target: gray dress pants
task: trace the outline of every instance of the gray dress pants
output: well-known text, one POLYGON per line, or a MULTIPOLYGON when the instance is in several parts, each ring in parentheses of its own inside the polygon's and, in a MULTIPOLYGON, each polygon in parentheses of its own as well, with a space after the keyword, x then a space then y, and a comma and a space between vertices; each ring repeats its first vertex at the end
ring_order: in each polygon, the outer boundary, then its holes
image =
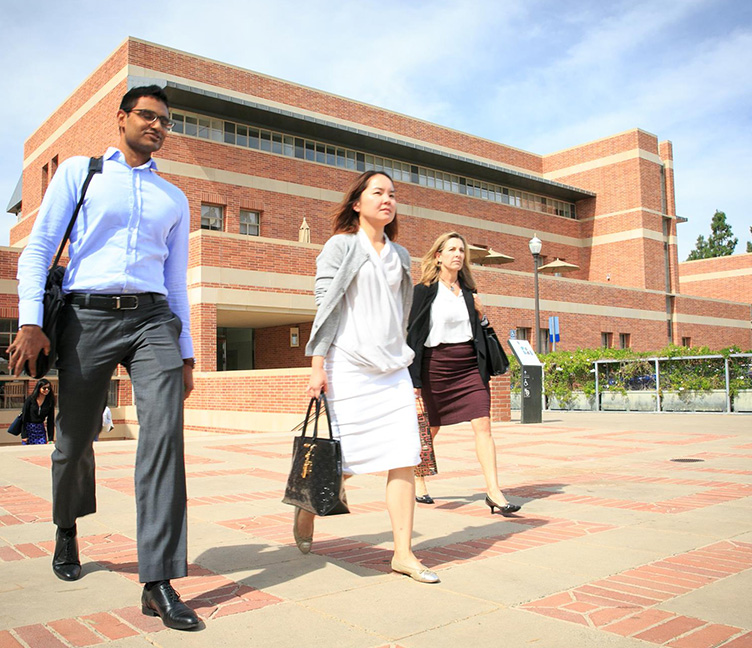
POLYGON ((123 364, 131 377, 140 427, 135 468, 139 578, 143 582, 183 577, 187 574, 186 541, 186 489, 183 434, 183 364, 178 341, 182 324, 164 300, 151 304, 142 299, 139 308, 132 310, 95 310, 68 304, 63 310, 58 344, 59 408, 55 449, 52 456, 53 520, 57 526, 67 528, 74 525, 77 518, 96 511, 94 438, 99 431, 111 377, 118 364, 123 364))

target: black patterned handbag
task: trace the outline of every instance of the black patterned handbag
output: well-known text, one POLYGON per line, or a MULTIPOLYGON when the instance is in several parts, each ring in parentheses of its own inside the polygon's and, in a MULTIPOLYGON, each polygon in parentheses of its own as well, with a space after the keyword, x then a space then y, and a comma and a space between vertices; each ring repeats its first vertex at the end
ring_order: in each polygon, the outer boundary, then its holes
POLYGON ((320 516, 328 516, 349 513, 342 471, 341 446, 339 440, 333 438, 328 405, 323 391, 319 398, 312 398, 309 404, 301 435, 294 439, 291 470, 287 483, 283 503, 289 504, 320 516), (328 438, 318 438, 318 427, 322 405, 325 412, 329 434, 328 438), (312 409, 315 404, 315 410, 312 436, 306 435, 312 409))

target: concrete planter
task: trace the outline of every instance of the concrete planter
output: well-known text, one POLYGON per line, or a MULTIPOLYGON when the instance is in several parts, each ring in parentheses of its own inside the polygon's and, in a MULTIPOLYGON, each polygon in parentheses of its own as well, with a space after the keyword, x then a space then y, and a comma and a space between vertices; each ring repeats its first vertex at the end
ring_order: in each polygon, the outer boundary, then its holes
POLYGON ((554 396, 548 397, 548 410, 554 410, 581 411, 591 411, 595 410, 595 400, 594 396, 587 396, 581 392, 573 392, 571 398, 564 403, 560 403, 558 399, 554 396))
POLYGON ((712 390, 707 392, 701 391, 691 391, 679 392, 667 391, 663 392, 662 403, 662 410, 673 412, 726 412, 726 394, 724 390, 712 390))
POLYGON ((600 394, 600 407, 602 411, 629 411, 629 401, 626 394, 618 393, 620 392, 605 392, 600 394))
POLYGON ((733 399, 732 408, 734 412, 752 412, 752 390, 740 390, 733 399))
MULTIPOLYGON (((714 390, 709 392, 664 392, 661 403, 662 411, 675 412, 726 412, 726 398, 724 390, 714 390)), ((656 412, 656 393, 649 391, 629 391, 624 394, 617 392, 606 392, 600 394, 602 411, 656 412)), ((571 399, 562 405, 554 395, 547 398, 547 410, 570 411, 595 411, 595 396, 587 396, 581 392, 573 392, 571 399)), ((752 390, 740 390, 732 402, 733 412, 752 412, 752 390)), ((511 410, 520 410, 521 394, 511 392, 511 410)))
POLYGON ((606 392, 601 395, 601 409, 605 411, 642 411, 647 412, 656 411, 656 393, 647 391, 628 391, 624 394, 616 392, 606 392))

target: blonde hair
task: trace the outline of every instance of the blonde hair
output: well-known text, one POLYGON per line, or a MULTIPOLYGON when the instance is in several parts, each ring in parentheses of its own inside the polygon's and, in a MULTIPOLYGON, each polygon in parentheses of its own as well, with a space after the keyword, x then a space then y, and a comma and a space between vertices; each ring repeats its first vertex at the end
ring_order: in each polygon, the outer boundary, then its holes
POLYGON ((435 257, 437 253, 442 252, 448 240, 455 238, 461 240, 465 250, 464 263, 458 274, 463 286, 471 290, 476 290, 476 285, 472 275, 470 264, 470 251, 465 238, 460 234, 456 232, 448 232, 439 236, 421 260, 421 274, 420 283, 428 286, 438 281, 440 272, 440 265, 435 257))

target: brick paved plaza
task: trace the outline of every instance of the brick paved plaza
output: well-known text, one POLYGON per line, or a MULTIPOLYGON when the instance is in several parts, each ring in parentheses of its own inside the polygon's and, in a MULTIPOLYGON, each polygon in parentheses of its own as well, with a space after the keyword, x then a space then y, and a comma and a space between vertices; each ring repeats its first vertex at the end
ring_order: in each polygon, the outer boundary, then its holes
POLYGON ((752 420, 751 416, 545 413, 543 424, 523 426, 515 421, 494 426, 503 485, 512 502, 525 504, 518 518, 491 517, 484 498, 469 425, 446 428, 436 442, 440 474, 428 482, 436 505, 417 507, 415 531, 416 554, 442 577, 440 585, 423 585, 389 572, 390 527, 383 500, 384 475, 353 478, 347 490, 353 515, 318 520, 312 555, 300 555, 291 538, 292 508, 280 503, 288 466, 292 434, 192 435, 187 438, 190 577, 174 584, 207 623, 201 631, 187 633, 164 629, 159 620, 141 615, 135 561, 135 513, 132 477, 136 443, 128 440, 97 444, 99 513, 78 521, 84 576, 74 584, 55 579, 51 567, 54 528, 50 521, 49 447, 4 447, 0 456, 0 648, 108 645, 126 648, 162 646, 287 647, 300 645, 343 648, 436 648, 464 646, 606 647, 669 646, 673 648, 752 647, 752 420))

